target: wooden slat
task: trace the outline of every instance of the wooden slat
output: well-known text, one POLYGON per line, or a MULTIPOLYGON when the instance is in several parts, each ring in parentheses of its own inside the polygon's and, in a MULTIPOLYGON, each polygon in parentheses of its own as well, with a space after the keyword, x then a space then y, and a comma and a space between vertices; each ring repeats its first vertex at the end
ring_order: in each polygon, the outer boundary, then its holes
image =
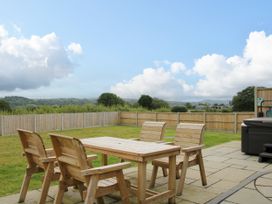
POLYGON ((67 163, 74 166, 79 166, 80 165, 77 159, 72 157, 64 156, 60 156, 59 155, 58 160, 62 162, 67 163))

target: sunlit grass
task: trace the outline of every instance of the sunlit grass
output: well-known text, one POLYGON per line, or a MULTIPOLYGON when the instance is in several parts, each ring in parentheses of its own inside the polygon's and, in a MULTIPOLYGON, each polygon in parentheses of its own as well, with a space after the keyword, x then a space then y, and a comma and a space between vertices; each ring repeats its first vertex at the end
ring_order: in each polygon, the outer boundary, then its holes
MULTIPOLYGON (((20 141, 17 135, 12 136, 1 136, 0 139, 0 196, 2 196, 19 192, 25 170, 26 164, 25 158, 22 155, 22 150, 20 141)), ((124 138, 137 138, 140 132, 140 128, 131 126, 110 126, 108 127, 101 127, 81 129, 60 131, 50 131, 53 133, 61 134, 75 137, 80 138, 84 138, 102 136, 110 136, 124 138)), ((241 135, 237 134, 214 132, 205 132, 205 143, 206 147, 214 146, 215 145, 233 140, 239 140, 241 135)), ((41 175, 36 175, 31 181, 29 189, 35 189, 41 187, 41 175)), ((171 141, 175 133, 175 129, 166 129, 165 136, 165 141, 171 141)), ((44 141, 46 148, 51 147, 51 142, 47 132, 45 133, 40 133, 44 141)), ((109 163, 113 163, 119 161, 119 158, 110 157, 109 163)), ((94 163, 95 167, 96 166, 100 165, 99 158, 94 163)))

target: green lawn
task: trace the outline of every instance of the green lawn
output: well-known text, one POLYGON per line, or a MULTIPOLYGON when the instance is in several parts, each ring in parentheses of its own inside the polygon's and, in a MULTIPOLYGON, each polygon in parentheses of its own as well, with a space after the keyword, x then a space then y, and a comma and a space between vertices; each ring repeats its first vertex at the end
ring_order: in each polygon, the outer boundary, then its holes
MULTIPOLYGON (((0 136, 0 187, 0 196, 4 196, 9 194, 18 193, 22 182, 25 169, 26 165, 26 162, 22 154, 21 144, 17 135, 12 136, 0 136)), ((57 131, 50 131, 55 133, 82 138, 92 137, 99 136, 109 136, 125 138, 136 138, 139 136, 140 128, 136 127, 126 126, 111 126, 109 127, 103 127, 80 129, 75 130, 57 131)), ((240 140, 240 134, 236 134, 216 132, 205 132, 205 143, 206 147, 209 147, 215 145, 233 140, 240 140)), ((41 175, 35 175, 30 184, 30 189, 41 188, 41 175)), ((42 137, 43 137, 46 148, 51 147, 51 142, 48 133, 41 133, 42 137)), ((174 129, 166 129, 165 136, 173 136, 175 133, 174 129)), ((116 162, 117 158, 110 157, 110 163, 116 162)), ((96 166, 100 164, 98 160, 94 162, 96 166)), ((166 137, 166 141, 171 141, 171 138, 166 137)))

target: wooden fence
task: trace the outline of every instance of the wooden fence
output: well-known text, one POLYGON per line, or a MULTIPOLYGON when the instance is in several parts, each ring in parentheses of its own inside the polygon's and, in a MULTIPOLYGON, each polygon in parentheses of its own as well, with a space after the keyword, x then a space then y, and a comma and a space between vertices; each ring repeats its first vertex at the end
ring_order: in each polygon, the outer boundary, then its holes
POLYGON ((241 124, 245 118, 246 119, 255 117, 254 112, 225 113, 204 112, 190 113, 149 113, 127 112, 120 112, 120 125, 133 125, 140 126, 146 120, 161 121, 165 121, 168 127, 175 127, 177 123, 181 122, 202 123, 206 124, 207 130, 212 130, 229 132, 238 133, 241 129, 241 124))
POLYGON ((70 113, 48 114, 22 115, 4 115, 0 116, 0 135, 9 135, 16 134, 16 129, 19 128, 42 132, 56 130, 66 130, 71 129, 95 127, 113 125, 132 125, 141 126, 143 122, 147 120, 160 121, 165 121, 168 127, 175 127, 177 123, 182 122, 202 123, 206 124, 207 130, 223 131, 236 133, 240 131, 241 124, 244 119, 251 118, 255 116, 254 112, 238 113, 213 113, 209 112, 187 113, 167 113, 163 112, 157 113, 119 112, 96 112, 92 113, 70 113))
POLYGON ((1 135, 9 135, 16 134, 16 129, 19 128, 31 130, 39 132, 42 132, 56 130, 62 130, 93 127, 112 125, 116 125, 119 124, 119 112, 95 112, 93 113, 69 113, 49 114, 13 115, 4 115, 0 116, 0 119, 1 135))

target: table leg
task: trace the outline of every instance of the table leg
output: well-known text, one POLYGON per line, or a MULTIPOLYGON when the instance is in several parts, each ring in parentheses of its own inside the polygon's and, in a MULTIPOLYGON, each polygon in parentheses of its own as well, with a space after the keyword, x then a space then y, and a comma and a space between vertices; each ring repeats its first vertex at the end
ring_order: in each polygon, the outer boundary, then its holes
POLYGON ((175 203, 176 186, 176 155, 172 156, 169 156, 169 167, 168 184, 168 190, 170 190, 174 192, 174 196, 168 199, 168 203, 172 203, 171 204, 175 203))
POLYGON ((138 198, 138 202, 139 204, 143 204, 145 202, 145 198, 146 194, 145 196, 146 184, 146 167, 147 163, 145 162, 139 162, 138 165, 138 193, 137 191, 138 198))
POLYGON ((105 154, 101 154, 101 161, 102 165, 107 165, 108 163, 108 156, 105 154))

